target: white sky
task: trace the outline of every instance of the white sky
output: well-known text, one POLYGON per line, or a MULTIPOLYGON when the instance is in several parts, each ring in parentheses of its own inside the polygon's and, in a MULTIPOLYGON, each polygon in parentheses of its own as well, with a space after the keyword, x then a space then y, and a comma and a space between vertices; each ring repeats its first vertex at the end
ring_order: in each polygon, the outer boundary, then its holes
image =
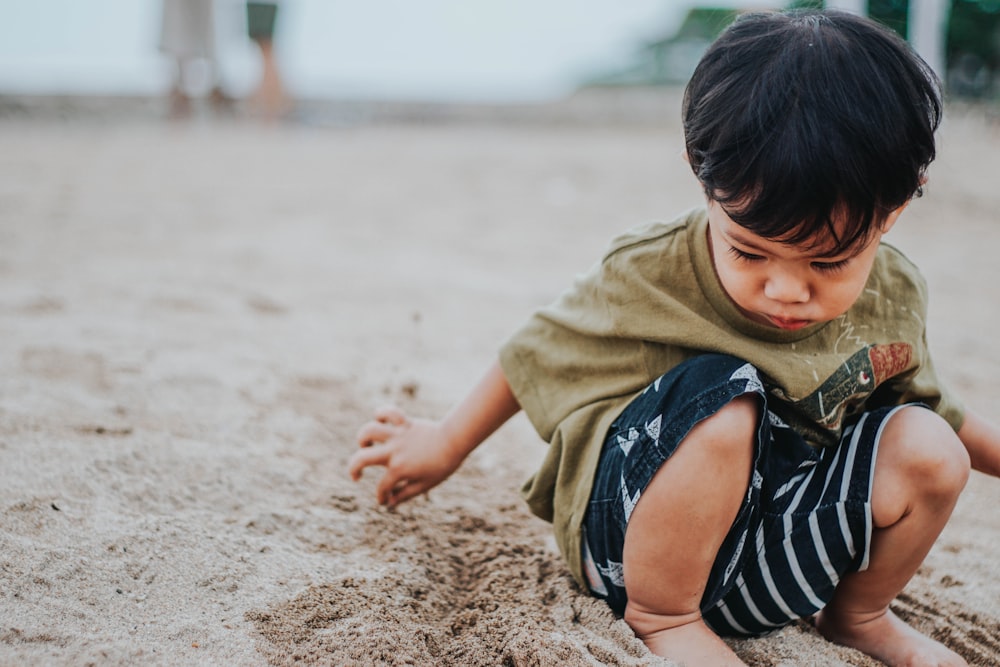
MULTIPOLYGON (((286 85, 296 94, 309 97, 386 97, 483 100, 544 98, 564 93, 583 77, 624 63, 642 40, 660 35, 682 16, 690 0, 283 0, 276 41, 286 85)), ((0 92, 156 94, 166 89, 169 79, 168 63, 157 51, 160 0, 0 0, 0 92)), ((238 93, 253 86, 259 67, 255 51, 245 38, 241 0, 217 0, 220 64, 226 85, 238 93)), ((762 5, 756 0, 723 0, 712 5, 762 5)))

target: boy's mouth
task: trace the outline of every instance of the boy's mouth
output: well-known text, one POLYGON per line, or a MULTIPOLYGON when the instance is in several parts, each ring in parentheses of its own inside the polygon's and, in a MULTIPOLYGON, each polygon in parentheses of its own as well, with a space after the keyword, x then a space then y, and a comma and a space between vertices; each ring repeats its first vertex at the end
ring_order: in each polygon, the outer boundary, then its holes
POLYGON ((812 323, 808 320, 790 318, 785 318, 773 316, 766 316, 769 321, 775 326, 781 329, 788 330, 797 330, 805 327, 812 323))

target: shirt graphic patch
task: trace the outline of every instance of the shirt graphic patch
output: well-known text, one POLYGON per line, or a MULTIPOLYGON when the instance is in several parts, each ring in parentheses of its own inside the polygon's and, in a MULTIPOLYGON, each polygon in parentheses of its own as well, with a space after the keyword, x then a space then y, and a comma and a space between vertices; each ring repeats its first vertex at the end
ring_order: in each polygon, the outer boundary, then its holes
POLYGON ((908 368, 913 354, 912 346, 906 343, 891 343, 866 346, 847 358, 841 366, 812 393, 799 401, 795 401, 795 408, 819 425, 830 430, 839 430, 848 408, 860 405, 870 396, 879 385, 908 368))

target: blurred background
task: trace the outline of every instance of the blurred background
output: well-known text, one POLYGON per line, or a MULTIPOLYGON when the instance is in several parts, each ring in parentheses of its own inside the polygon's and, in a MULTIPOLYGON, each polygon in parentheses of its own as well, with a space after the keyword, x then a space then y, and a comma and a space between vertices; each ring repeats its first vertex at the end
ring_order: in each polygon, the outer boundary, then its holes
POLYGON ((740 11, 795 6, 838 6, 876 17, 910 39, 945 78, 952 96, 981 99, 997 98, 1000 45, 1000 0, 803 0, 771 3, 760 0, 631 0, 617 3, 610 0, 512 0, 472 3, 461 0, 284 0, 275 4, 270 45, 248 38, 248 3, 235 0, 0 0, 0 101, 51 96, 164 99, 173 91, 197 101, 215 95, 218 101, 234 103, 261 95, 262 80, 272 76, 273 94, 284 98, 264 113, 277 116, 289 114, 295 101, 350 100, 405 100, 422 102, 516 104, 552 101, 586 87, 657 86, 683 83, 709 41, 740 11), (183 63, 166 42, 183 32, 200 31, 208 44, 189 46, 183 63), (263 58, 265 45, 274 51, 263 58))

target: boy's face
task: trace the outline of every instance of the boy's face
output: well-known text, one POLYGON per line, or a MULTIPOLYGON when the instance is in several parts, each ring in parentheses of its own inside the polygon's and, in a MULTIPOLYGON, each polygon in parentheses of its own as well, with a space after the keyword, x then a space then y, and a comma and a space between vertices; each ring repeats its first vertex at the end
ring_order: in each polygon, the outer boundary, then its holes
POLYGON ((880 239, 891 227, 906 205, 894 211, 867 244, 844 253, 830 254, 828 243, 791 245, 756 235, 734 222, 720 205, 710 200, 708 207, 710 248, 716 271, 724 290, 745 315, 755 322, 785 330, 795 330, 834 319, 848 310, 862 293, 875 259, 880 239))

